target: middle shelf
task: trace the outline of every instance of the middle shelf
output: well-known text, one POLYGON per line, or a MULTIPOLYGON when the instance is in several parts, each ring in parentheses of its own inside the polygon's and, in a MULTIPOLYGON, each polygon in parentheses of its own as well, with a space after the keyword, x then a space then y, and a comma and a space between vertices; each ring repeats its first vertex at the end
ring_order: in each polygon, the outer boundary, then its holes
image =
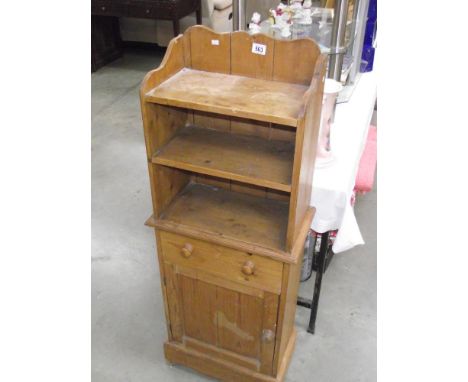
POLYGON ((187 126, 182 129, 164 146, 151 158, 153 163, 237 181, 287 192, 291 192, 291 182, 294 154, 294 143, 289 141, 267 140, 258 137, 243 135, 239 135, 193 126, 187 126))

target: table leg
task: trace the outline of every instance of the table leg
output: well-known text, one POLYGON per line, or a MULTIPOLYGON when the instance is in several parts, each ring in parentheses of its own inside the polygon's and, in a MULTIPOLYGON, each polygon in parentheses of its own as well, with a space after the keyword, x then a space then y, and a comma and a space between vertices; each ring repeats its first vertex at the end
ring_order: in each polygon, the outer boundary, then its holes
POLYGON ((118 17, 93 15, 91 17, 91 37, 92 71, 95 71, 101 67, 123 56, 123 47, 121 38, 119 21, 118 17))
POLYGON ((196 11, 196 23, 200 25, 202 24, 202 11, 201 4, 200 4, 198 9, 196 11))
POLYGON ((308 328, 308 332, 313 334, 315 331, 315 325, 317 316, 318 306, 321 288, 322 278, 323 274, 325 270, 326 258, 328 250, 328 246, 329 232, 324 232, 321 237, 321 243, 317 261, 318 268, 316 274, 314 289, 314 293, 312 302, 310 319, 308 328))
POLYGON ((324 273, 326 272, 334 256, 334 253, 332 249, 330 248, 327 253, 326 260, 325 259, 325 264, 324 273))
POLYGON ((173 19, 173 29, 174 35, 175 37, 179 35, 180 33, 180 24, 179 19, 173 19))
MULTIPOLYGON (((332 249, 330 244, 325 259, 325 265, 324 272, 325 274, 334 256, 334 253, 332 249)), ((313 262, 312 263, 312 267, 313 271, 317 272, 318 268, 318 264, 317 266, 318 261, 318 257, 317 255, 316 257, 314 252, 313 262)))

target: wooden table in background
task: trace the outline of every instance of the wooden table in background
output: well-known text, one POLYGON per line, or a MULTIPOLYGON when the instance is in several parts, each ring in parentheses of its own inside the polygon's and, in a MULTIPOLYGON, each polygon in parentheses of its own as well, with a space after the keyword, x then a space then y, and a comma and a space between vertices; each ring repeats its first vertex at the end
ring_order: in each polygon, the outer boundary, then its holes
POLYGON ((201 24, 202 21, 201 0, 92 0, 91 11, 92 9, 92 46, 91 69, 93 72, 110 62, 122 56, 123 52, 120 31, 119 17, 129 17, 164 20, 169 20, 173 21, 174 37, 180 33, 180 27, 179 20, 195 11, 197 24, 201 24))

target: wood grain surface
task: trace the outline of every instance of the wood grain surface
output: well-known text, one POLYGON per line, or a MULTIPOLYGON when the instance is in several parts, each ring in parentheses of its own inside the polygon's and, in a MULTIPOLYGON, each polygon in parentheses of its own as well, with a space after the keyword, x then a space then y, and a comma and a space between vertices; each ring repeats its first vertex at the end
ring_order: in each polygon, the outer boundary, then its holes
POLYGON ((148 73, 139 89, 153 205, 153 215, 146 223, 156 229, 161 280, 169 339, 165 346, 165 355, 170 362, 179 363, 224 381, 283 381, 294 347, 296 336, 294 321, 304 242, 315 212, 309 205, 326 64, 326 58, 311 39, 280 41, 261 34, 250 36, 247 32, 217 33, 203 26, 195 26, 171 41, 160 67, 148 73), (256 54, 253 43, 263 45, 263 54, 256 54))
POLYGON ((214 112, 234 116, 287 125, 295 127, 303 107, 302 99, 307 89, 304 85, 273 81, 219 73, 184 68, 162 83, 148 92, 145 97, 145 101, 209 112, 214 112))
POLYGON ((186 237, 167 232, 160 232, 161 246, 164 260, 182 267, 194 269, 233 281, 251 287, 277 294, 281 292, 281 283, 283 263, 262 256, 252 255, 222 246, 212 244, 204 241, 186 237), (255 270, 254 274, 248 276, 242 273, 242 266, 248 261, 252 261, 255 265, 255 270), (181 250, 188 243, 194 248, 191 256, 187 258, 181 255, 181 250))
POLYGON ((288 204, 281 201, 267 199, 197 184, 189 184, 174 200, 163 213, 159 219, 167 220, 177 224, 190 226, 214 235, 234 238, 239 241, 248 242, 265 247, 284 251, 287 225, 288 204))
POLYGON ((294 144, 286 141, 273 141, 250 136, 242 136, 191 126, 183 129, 166 145, 159 150, 151 160, 155 163, 195 172, 239 181, 283 191, 290 192, 291 186, 292 165, 294 152, 294 144))

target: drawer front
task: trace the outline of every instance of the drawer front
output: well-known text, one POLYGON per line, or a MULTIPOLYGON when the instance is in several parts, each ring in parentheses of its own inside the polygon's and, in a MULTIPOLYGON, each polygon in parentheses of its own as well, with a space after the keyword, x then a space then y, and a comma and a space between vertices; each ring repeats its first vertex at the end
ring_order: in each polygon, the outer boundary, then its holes
POLYGON ((147 2, 145 3, 138 3, 132 4, 132 8, 128 10, 132 17, 140 18, 163 19, 172 19, 176 14, 175 10, 172 5, 168 3, 169 7, 164 7, 164 4, 152 4, 147 2))
POLYGON ((128 6, 125 2, 119 1, 121 2, 110 0, 100 0, 98 1, 93 1, 91 5, 91 10, 93 15, 114 16, 124 16, 127 14, 128 6))
POLYGON ((160 231, 161 246, 163 259, 167 262, 171 263, 183 268, 199 271, 224 279, 250 287, 280 295, 281 289, 283 264, 279 262, 266 257, 250 254, 200 240, 182 236, 168 232, 160 231))

